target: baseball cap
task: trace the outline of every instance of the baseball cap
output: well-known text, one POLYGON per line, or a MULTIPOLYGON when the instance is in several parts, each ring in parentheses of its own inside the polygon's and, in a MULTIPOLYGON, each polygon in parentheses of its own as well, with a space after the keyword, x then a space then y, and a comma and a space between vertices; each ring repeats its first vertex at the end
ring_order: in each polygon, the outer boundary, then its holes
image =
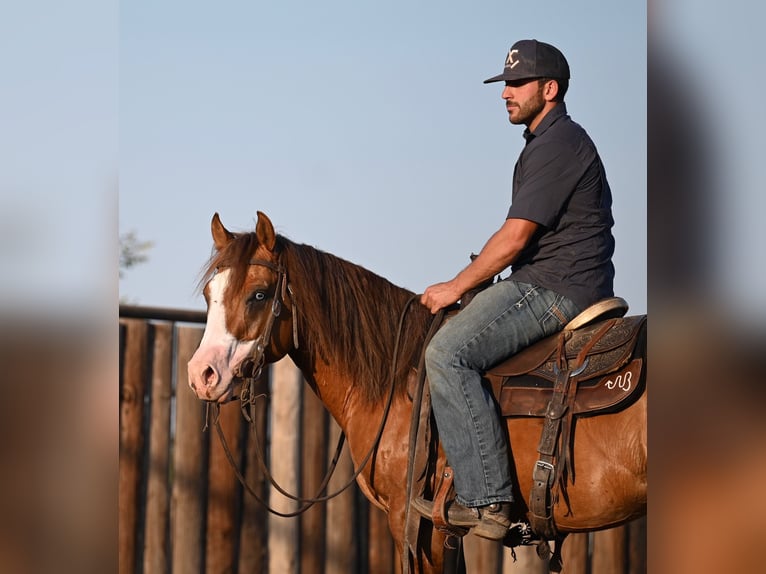
POLYGON ((488 79, 484 83, 525 79, 540 78, 570 79, 570 72, 568 64, 563 54, 555 46, 532 39, 516 41, 510 49, 506 58, 503 73, 488 79))

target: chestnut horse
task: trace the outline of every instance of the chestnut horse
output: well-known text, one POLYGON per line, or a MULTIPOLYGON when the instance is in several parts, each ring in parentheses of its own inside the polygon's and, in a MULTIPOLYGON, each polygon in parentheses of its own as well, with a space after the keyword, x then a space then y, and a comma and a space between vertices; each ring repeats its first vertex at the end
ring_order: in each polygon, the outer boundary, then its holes
MULTIPOLYGON (((233 233, 225 228, 216 213, 211 224, 215 250, 201 283, 208 308, 207 324, 200 346, 188 364, 189 384, 201 400, 222 403, 236 398, 242 383, 242 364, 258 367, 289 355, 307 382, 346 434, 352 460, 357 468, 372 449, 376 454, 355 479, 370 502, 387 513, 389 526, 398 551, 403 553, 408 499, 405 482, 413 401, 406 387, 419 360, 432 317, 425 307, 412 302, 414 294, 363 268, 304 244, 297 244, 275 232, 271 221, 259 211, 255 232, 233 233), (391 384, 395 387, 379 441, 375 444, 391 384), (395 352, 398 359, 396 370, 391 365, 395 352), (255 353, 260 365, 251 365, 255 353)), ((616 526, 646 513, 646 392, 622 412, 578 419, 572 456, 577 463, 577 480, 567 488, 569 508, 556 502, 553 515, 559 532, 581 532, 616 526)), ((520 501, 528 500, 543 420, 532 418, 508 418, 508 424, 520 501)), ((429 528, 421 539, 412 571, 434 574, 442 571, 444 534, 429 528)))

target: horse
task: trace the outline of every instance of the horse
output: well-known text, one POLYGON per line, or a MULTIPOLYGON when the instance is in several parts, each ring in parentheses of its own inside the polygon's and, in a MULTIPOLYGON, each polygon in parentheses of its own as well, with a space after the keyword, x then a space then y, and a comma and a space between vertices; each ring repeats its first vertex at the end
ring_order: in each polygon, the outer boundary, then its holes
MULTIPOLYGON (((408 474, 410 430, 414 424, 412 383, 434 316, 415 300, 417 296, 366 269, 331 254, 276 234, 271 220, 259 210, 254 232, 230 232, 215 213, 211 226, 214 249, 200 282, 208 310, 204 336, 188 365, 189 385, 200 400, 221 404, 236 398, 247 375, 288 355, 347 437, 349 451, 358 473, 356 482, 368 501, 385 512, 397 552, 403 557, 412 547, 406 539, 409 497, 403 478, 408 474)), ((644 389, 639 398, 627 407, 616 412, 578 419, 572 439, 572 456, 577 462, 577 482, 568 485, 565 502, 557 499, 551 509, 558 533, 583 532, 618 526, 646 513, 646 393, 644 389)), ((536 451, 544 423, 541 418, 507 417, 518 503, 522 516, 533 484, 533 471, 540 454, 536 451)), ((420 533, 411 571, 424 574, 443 572, 445 540, 450 533, 427 527, 420 533)), ((438 468, 445 468, 444 453, 438 448, 438 468)))

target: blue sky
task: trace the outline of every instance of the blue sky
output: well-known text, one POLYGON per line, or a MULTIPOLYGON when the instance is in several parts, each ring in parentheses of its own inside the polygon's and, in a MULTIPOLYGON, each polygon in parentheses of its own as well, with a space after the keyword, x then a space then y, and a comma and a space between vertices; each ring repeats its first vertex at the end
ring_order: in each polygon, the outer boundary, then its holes
POLYGON ((534 3, 352 2, 150 2, 137 0, 120 5, 120 166, 119 231, 134 231, 140 239, 154 242, 148 262, 130 270, 120 282, 120 295, 135 304, 204 309, 204 300, 194 292, 199 271, 211 251, 209 221, 216 210, 231 230, 252 230, 258 209, 268 214, 280 233, 357 263, 417 293, 433 282, 450 279, 501 225, 509 204, 511 170, 523 143, 521 127, 509 124, 500 96, 501 84, 485 85, 481 81, 500 72, 508 48, 516 39, 535 38, 553 43, 566 54, 573 72, 568 101, 570 114, 589 131, 603 157, 614 195, 617 290, 638 313, 646 310, 646 163, 645 7, 643 3, 551 2, 543 10, 534 3))

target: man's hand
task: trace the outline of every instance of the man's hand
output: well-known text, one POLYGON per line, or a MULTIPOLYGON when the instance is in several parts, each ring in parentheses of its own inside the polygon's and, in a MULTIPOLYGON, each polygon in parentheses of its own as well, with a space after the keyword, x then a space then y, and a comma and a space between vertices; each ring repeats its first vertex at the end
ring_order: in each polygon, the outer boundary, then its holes
POLYGON ((456 302, 462 297, 463 293, 456 288, 453 280, 451 281, 434 284, 426 289, 421 297, 421 303, 430 310, 431 314, 436 314, 440 310, 456 302))
POLYGON ((492 278, 515 260, 539 228, 538 224, 528 220, 511 218, 506 220, 502 227, 491 236, 477 257, 472 259, 471 263, 450 281, 435 284, 427 288, 421 297, 421 303, 434 314, 440 310, 458 301, 467 292, 492 278))

